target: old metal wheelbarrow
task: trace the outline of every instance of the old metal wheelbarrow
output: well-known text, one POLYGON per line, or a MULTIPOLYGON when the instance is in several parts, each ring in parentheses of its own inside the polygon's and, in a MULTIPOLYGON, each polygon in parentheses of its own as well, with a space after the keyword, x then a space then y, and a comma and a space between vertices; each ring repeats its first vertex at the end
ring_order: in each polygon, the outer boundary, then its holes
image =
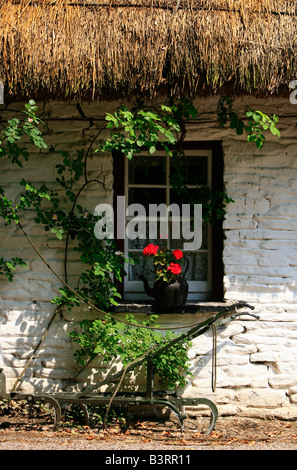
POLYGON ((191 340, 203 334, 212 328, 216 331, 216 327, 226 324, 241 315, 249 315, 257 319, 260 317, 248 312, 237 312, 242 308, 247 308, 254 309, 251 305, 244 303, 236 303, 230 306, 227 306, 220 311, 209 318, 197 324, 184 333, 169 342, 164 346, 157 350, 152 349, 146 356, 135 361, 125 368, 124 373, 121 371, 108 378, 108 382, 117 383, 121 384, 121 380, 126 373, 145 363, 146 363, 146 391, 143 393, 135 392, 135 394, 119 393, 98 393, 97 390, 107 383, 107 379, 78 393, 70 393, 64 392, 49 394, 42 394, 6 393, 4 382, 4 374, 0 368, 0 398, 6 398, 16 400, 25 400, 33 402, 46 402, 53 406, 54 412, 54 430, 56 430, 62 417, 62 412, 61 405, 66 404, 79 404, 83 411, 86 425, 89 425, 89 420, 88 405, 111 405, 109 404, 132 406, 146 405, 166 407, 171 410, 178 419, 182 432, 184 429, 185 407, 195 407, 200 405, 204 405, 210 409, 210 416, 208 428, 204 435, 209 435, 214 428, 218 415, 218 410, 215 404, 209 398, 192 398, 178 397, 176 391, 171 395, 165 392, 154 392, 154 374, 153 361, 155 357, 171 347, 175 344, 180 343, 186 340, 191 340), (2 380, 2 390, 1 387, 1 378, 2 380))

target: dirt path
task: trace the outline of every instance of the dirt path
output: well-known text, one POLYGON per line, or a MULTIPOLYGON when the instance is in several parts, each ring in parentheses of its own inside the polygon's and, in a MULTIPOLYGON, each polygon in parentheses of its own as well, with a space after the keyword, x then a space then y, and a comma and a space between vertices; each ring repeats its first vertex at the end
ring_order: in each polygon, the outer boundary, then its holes
POLYGON ((220 450, 297 450, 297 421, 266 420, 249 418, 219 417, 214 431, 207 437, 203 436, 196 428, 197 420, 186 421, 186 429, 182 434, 174 421, 159 422, 155 421, 142 421, 130 423, 123 428, 113 424, 108 427, 108 432, 101 427, 71 426, 61 425, 57 431, 53 432, 51 424, 39 419, 34 420, 16 416, 14 417, 0 416, 0 450, 80 450, 125 451, 129 450, 146 451, 171 451, 220 450))

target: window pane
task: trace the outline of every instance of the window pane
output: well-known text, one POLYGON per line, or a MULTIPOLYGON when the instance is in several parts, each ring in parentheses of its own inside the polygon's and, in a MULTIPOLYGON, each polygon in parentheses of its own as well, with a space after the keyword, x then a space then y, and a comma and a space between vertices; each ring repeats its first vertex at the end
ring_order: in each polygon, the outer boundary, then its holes
MULTIPOLYGON (((173 228, 171 222, 170 224, 170 249, 174 250, 175 249, 181 249, 181 251, 184 244, 185 243, 193 243, 194 241, 194 236, 193 234, 193 238, 188 240, 184 238, 182 228, 182 224, 180 224, 180 230, 179 228, 180 237, 179 239, 175 238, 172 237, 176 235, 177 234, 173 233, 173 228)), ((200 248, 198 249, 203 250, 207 250, 208 244, 208 224, 204 222, 202 224, 202 243, 200 248)), ((191 232, 193 232, 195 227, 191 226, 191 227, 191 232)), ((174 229, 178 232, 178 227, 174 229)))
POLYGON ((191 253, 188 257, 186 252, 185 256, 189 262, 189 266, 186 275, 186 279, 190 281, 207 281, 208 277, 208 253, 201 253, 191 253))
MULTIPOLYGON (((186 274, 186 279, 189 281, 207 281, 208 277, 208 253, 193 253, 187 254, 186 252, 185 257, 188 261, 189 265, 186 274)), ((144 257, 142 253, 136 252, 130 252, 134 259, 137 260, 138 264, 128 266, 128 281, 139 281, 139 275, 144 275, 148 281, 155 281, 154 272, 154 268, 152 258, 144 257)))
POLYGON ((139 156, 135 156, 129 161, 128 170, 128 184, 147 184, 151 185, 162 184, 166 184, 166 156, 144 155, 139 156))
POLYGON ((146 224, 146 234, 147 238, 145 239, 138 239, 138 238, 134 240, 128 239, 128 249, 143 250, 147 245, 151 243, 155 245, 159 245, 160 247, 160 224, 154 224, 153 228, 157 229, 156 237, 149 237, 150 233, 149 221, 146 224))
POLYGON ((148 213, 149 208, 149 204, 159 204, 163 203, 166 204, 166 189, 160 188, 129 188, 128 195, 128 205, 136 203, 143 205, 148 213))
POLYGON ((208 170, 208 158, 201 156, 188 156, 188 155, 182 159, 182 162, 179 157, 178 159, 172 158, 170 161, 170 174, 174 176, 176 173, 181 172, 185 177, 184 183, 188 185, 200 185, 207 184, 208 170))
POLYGON ((139 281, 139 276, 142 275, 147 278, 148 281, 154 281, 154 269, 153 262, 152 258, 146 257, 141 253, 137 253, 130 252, 130 255, 132 255, 134 260, 138 261, 139 264, 131 265, 130 263, 128 266, 128 280, 131 281, 139 281))
POLYGON ((170 189, 170 204, 175 203, 179 204, 179 205, 183 204, 187 204, 195 202, 198 203, 198 198, 201 193, 199 195, 199 188, 188 188, 184 191, 179 191, 175 189, 170 189))
POLYGON ((193 216, 194 214, 194 204, 202 204, 202 208, 203 214, 208 211, 205 207, 209 200, 209 191, 205 186, 200 188, 188 188, 180 193, 174 189, 170 189, 170 204, 178 204, 180 207, 180 211, 182 208, 182 204, 190 204, 190 215, 193 216))

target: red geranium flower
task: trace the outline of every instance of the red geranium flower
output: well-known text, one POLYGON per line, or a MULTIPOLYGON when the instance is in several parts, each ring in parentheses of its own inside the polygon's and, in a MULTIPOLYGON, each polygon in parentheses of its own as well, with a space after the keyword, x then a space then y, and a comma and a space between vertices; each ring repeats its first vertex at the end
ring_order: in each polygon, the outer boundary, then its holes
POLYGON ((174 274, 179 275, 181 272, 181 266, 179 264, 175 263, 170 263, 170 264, 167 268, 167 270, 171 271, 174 274))
POLYGON ((180 259, 183 258, 183 254, 181 250, 177 249, 172 252, 176 259, 180 259))
POLYGON ((150 244, 146 246, 143 250, 143 254, 146 255, 156 255, 159 248, 159 246, 157 245, 150 244))

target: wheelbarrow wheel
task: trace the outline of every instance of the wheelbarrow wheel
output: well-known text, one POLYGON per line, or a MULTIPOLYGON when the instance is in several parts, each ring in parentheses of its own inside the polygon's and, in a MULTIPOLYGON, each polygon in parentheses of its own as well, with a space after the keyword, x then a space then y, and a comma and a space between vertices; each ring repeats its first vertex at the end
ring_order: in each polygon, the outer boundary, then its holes
POLYGON ((54 423, 53 430, 56 431, 61 420, 62 413, 61 411, 61 407, 59 403, 56 399, 51 396, 43 395, 45 396, 34 397, 35 399, 40 401, 41 402, 46 402, 53 408, 54 418, 54 423))
POLYGON ((214 429, 215 425, 218 415, 218 411, 216 405, 212 402, 210 400, 201 398, 202 399, 196 399, 195 408, 190 408, 195 411, 195 415, 193 419, 191 419, 187 416, 185 411, 185 407, 181 407, 181 412, 184 416, 184 428, 186 431, 199 432, 204 436, 209 436, 214 429))

